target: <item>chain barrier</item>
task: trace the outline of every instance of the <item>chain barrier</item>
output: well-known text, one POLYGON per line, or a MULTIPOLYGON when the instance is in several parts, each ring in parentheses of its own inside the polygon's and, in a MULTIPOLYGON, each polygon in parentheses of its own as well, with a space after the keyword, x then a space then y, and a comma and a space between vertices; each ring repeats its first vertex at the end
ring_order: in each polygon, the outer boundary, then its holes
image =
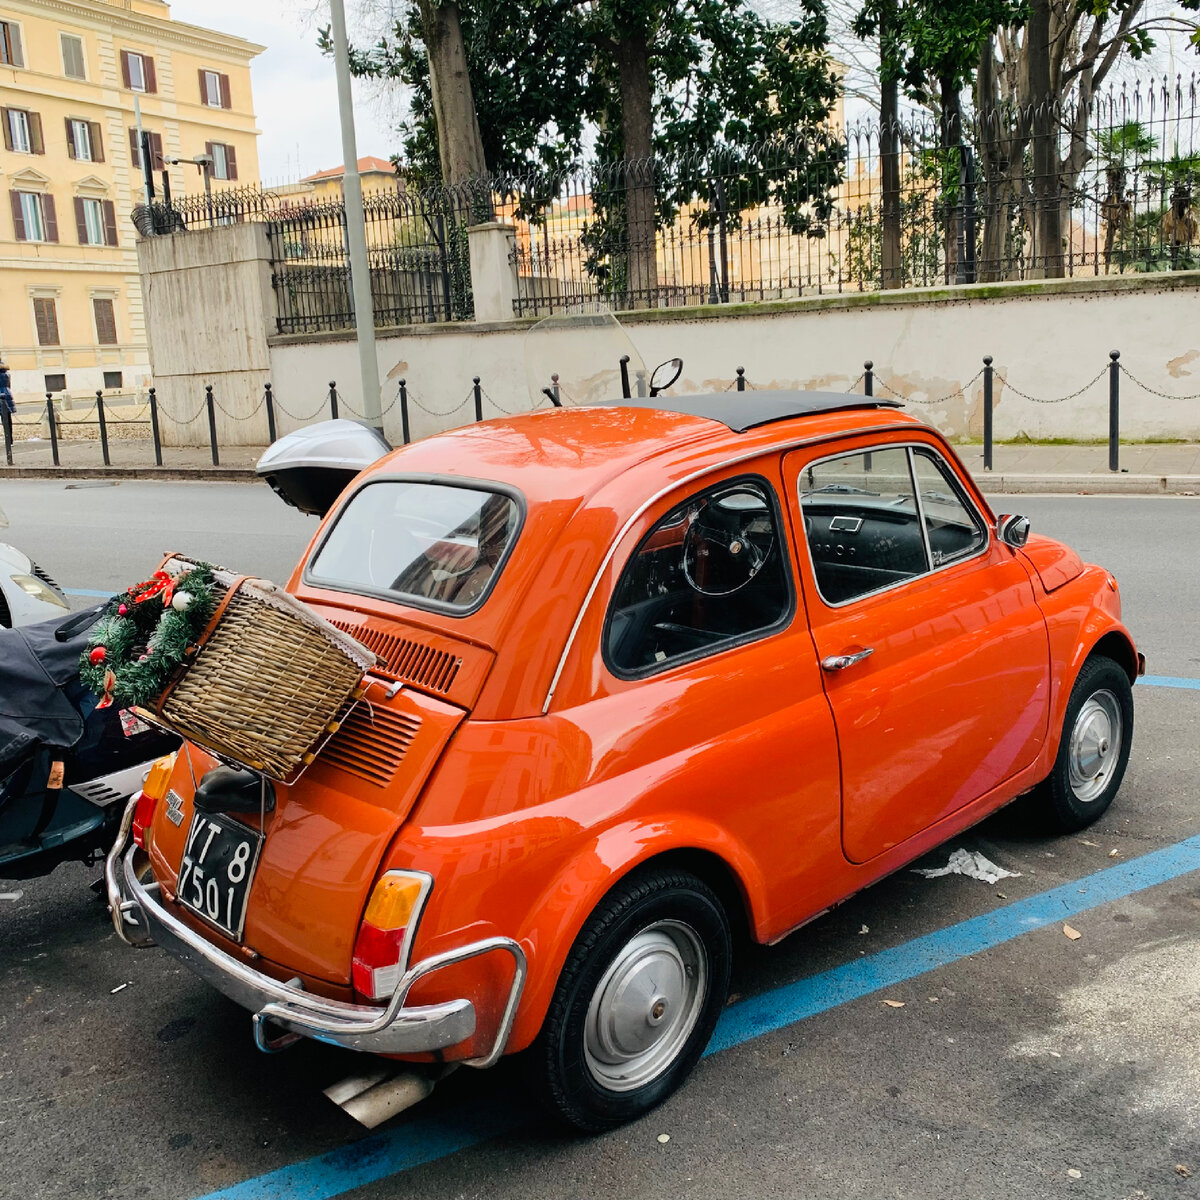
POLYGON ((1078 397, 1084 393, 1108 373, 1109 367, 1105 366, 1091 379, 1076 391, 1065 396, 1052 399, 1038 398, 1024 392, 1009 383, 1006 376, 996 373, 996 379, 1016 395, 1029 402, 1048 405, 1062 403, 1078 397))
POLYGON ((546 400, 544 395, 540 398, 539 402, 533 405, 528 410, 511 409, 506 407, 495 400, 490 395, 486 389, 480 388, 482 398, 486 400, 495 408, 504 415, 513 416, 525 411, 532 411, 540 406, 540 403, 546 400))
POLYGON ((1169 394, 1156 389, 1148 385, 1132 374, 1122 362, 1119 366, 1120 371, 1136 385, 1146 392, 1160 398, 1171 400, 1195 400, 1200 399, 1200 393, 1188 394, 1169 394))
POLYGON ((409 402, 428 415, 436 417, 450 416, 456 414, 473 401, 473 390, 468 392, 462 401, 451 409, 443 411, 437 411, 429 408, 418 400, 409 391, 408 398, 409 402))
POLYGON ((247 414, 236 414, 229 411, 214 394, 214 404, 215 408, 228 418, 232 420, 248 420, 253 418, 262 410, 265 404, 265 393, 260 399, 257 405, 252 411, 247 414))
POLYGON ((191 417, 184 419, 179 418, 173 414, 159 400, 158 407, 160 415, 170 420, 182 425, 189 424, 198 419, 205 413, 207 405, 205 401, 202 401, 196 411, 191 417))
POLYGON ((866 374, 864 370, 846 389, 846 393, 854 393, 859 385, 865 380, 866 374))
POLYGON ((277 409, 301 424, 306 423, 315 419, 319 415, 326 410, 328 399, 328 393, 326 393, 322 401, 314 411, 307 416, 302 417, 294 413, 281 403, 277 396, 274 397, 274 405, 277 409))
POLYGON ((954 390, 942 397, 927 399, 918 399, 914 397, 903 395, 891 387, 877 373, 874 377, 875 386, 906 404, 910 403, 920 406, 931 406, 940 404, 959 396, 966 399, 966 392, 984 373, 984 367, 980 369, 966 384, 958 386, 954 390))

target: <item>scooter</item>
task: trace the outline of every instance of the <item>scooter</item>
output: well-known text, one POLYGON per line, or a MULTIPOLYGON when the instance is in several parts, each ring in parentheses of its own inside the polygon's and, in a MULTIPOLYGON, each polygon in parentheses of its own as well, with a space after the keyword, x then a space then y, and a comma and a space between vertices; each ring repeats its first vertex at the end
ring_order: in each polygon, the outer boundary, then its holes
POLYGON ((0 879, 25 879, 46 874, 65 861, 80 861, 89 866, 101 861, 114 839, 129 796, 139 790, 154 761, 177 750, 180 739, 142 722, 133 713, 112 707, 98 710, 96 698, 82 685, 78 675, 79 658, 102 607, 95 606, 74 615, 0 630, 0 879))

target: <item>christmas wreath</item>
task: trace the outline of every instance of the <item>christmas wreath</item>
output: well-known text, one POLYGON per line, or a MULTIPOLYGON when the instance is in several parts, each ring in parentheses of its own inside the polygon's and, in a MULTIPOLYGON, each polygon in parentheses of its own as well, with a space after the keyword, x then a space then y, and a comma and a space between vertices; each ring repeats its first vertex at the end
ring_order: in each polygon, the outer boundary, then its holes
POLYGON ((175 669, 184 661, 189 647, 194 646, 220 600, 220 590, 210 564, 200 563, 176 577, 160 570, 150 579, 111 599, 94 625, 80 664, 80 679, 100 700, 99 709, 116 703, 123 707, 148 705, 163 691, 175 669))

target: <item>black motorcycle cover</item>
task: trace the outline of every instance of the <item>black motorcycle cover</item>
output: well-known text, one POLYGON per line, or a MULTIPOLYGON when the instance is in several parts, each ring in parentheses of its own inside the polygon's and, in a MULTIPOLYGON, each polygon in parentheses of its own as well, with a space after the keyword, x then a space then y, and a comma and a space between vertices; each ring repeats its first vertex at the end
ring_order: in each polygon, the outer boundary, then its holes
POLYGON ((70 616, 0 631, 0 778, 40 746, 69 750, 79 742, 85 732, 85 715, 80 706, 87 702, 78 677, 80 655, 86 647, 89 632, 103 606, 98 605, 70 616))

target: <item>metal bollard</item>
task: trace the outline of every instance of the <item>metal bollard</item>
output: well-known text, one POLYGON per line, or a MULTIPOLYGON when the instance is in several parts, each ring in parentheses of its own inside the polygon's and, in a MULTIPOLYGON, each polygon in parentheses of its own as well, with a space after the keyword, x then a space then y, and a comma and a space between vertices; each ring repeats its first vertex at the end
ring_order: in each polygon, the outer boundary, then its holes
POLYGON ((206 385, 206 396, 205 403, 207 408, 212 464, 214 466, 219 466, 219 457, 218 452, 213 389, 212 385, 206 385))
POLYGON ((111 466, 104 406, 103 393, 99 389, 96 393, 96 397, 99 431, 102 453, 102 460, 105 467, 111 466))
POLYGON ((552 373, 551 380, 552 403, 557 408, 562 408, 559 377, 559 373, 552 373))
POLYGON ((339 416, 338 405, 338 401, 335 381, 330 381, 329 386, 329 396, 331 419, 337 420, 339 416))
POLYGON ((159 423, 158 406, 155 387, 150 387, 148 395, 156 466, 160 467, 163 465, 162 454, 161 436, 159 423))
POLYGON ((985 471, 992 471, 993 465, 993 357, 989 355, 983 357, 984 369, 983 379, 984 383, 983 442, 983 463, 985 471))
POLYGON ((60 467, 59 449, 52 394, 48 392, 46 396, 49 432, 53 466, 60 467))
MULTIPOLYGON (((864 393, 865 397, 873 397, 874 393, 873 360, 866 360, 864 364, 864 373, 863 377, 864 393)), ((868 451, 864 456, 864 471, 870 473, 873 468, 873 455, 868 451)))
POLYGON ((622 355, 619 361, 623 398, 630 399, 632 395, 630 386, 629 369, 630 355, 622 355))
POLYGON ((1119 389, 1120 369, 1119 365, 1120 351, 1114 350, 1109 353, 1110 360, 1109 375, 1109 469, 1113 472, 1119 472, 1119 443, 1120 439, 1119 424, 1119 389))
POLYGON ((482 421, 483 417, 482 410, 482 398, 479 375, 473 378, 473 388, 475 415, 476 422, 482 421))
POLYGON ((745 368, 741 366, 736 368, 736 390, 740 392, 744 392, 746 383, 745 378, 745 368))
POLYGON ((399 392, 398 396, 401 410, 402 434, 402 444, 408 445, 411 441, 409 411, 406 379, 402 378, 399 382, 399 392))
POLYGON ((277 439, 277 434, 272 385, 269 381, 264 384, 264 401, 268 426, 269 442, 273 444, 277 439))
POLYGON ((5 409, 0 412, 0 427, 2 425, 6 464, 10 467, 14 465, 13 452, 13 441, 12 418, 10 413, 5 409))

